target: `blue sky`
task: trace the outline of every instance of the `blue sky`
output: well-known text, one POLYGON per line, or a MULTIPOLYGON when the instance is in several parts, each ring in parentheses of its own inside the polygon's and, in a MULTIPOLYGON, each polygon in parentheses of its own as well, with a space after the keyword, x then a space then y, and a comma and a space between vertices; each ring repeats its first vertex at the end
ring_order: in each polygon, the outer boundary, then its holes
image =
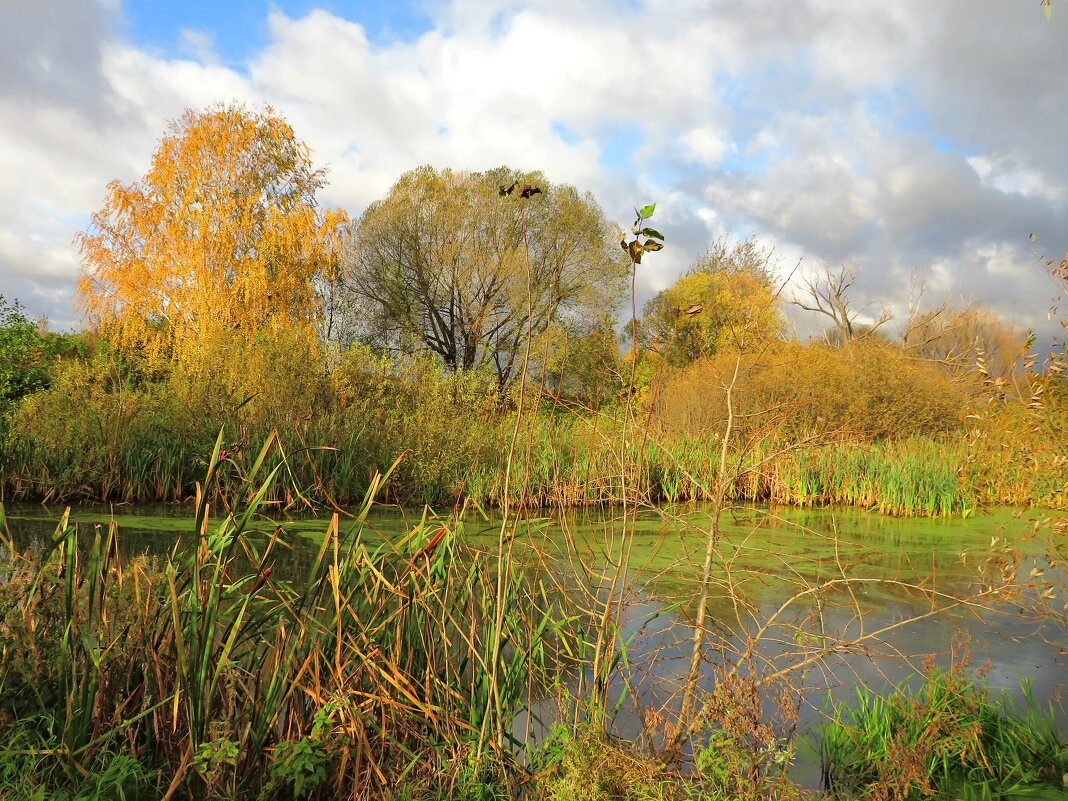
POLYGON ((13 5, 0 32, 0 293, 64 328, 81 324, 72 297, 80 260, 72 240, 101 202, 109 180, 133 181, 143 174, 165 125, 187 109, 224 101, 271 107, 288 119, 330 175, 320 199, 357 215, 408 169, 424 164, 467 170, 507 165, 541 170, 551 179, 592 191, 610 218, 627 223, 632 207, 653 201, 669 246, 640 275, 641 299, 670 283, 717 238, 754 235, 777 251, 784 271, 800 263, 799 277, 829 262, 856 267, 858 301, 905 315, 910 285, 923 284, 928 303, 982 301, 1016 324, 1052 331, 1045 314, 1056 286, 1042 272, 1027 235, 1037 233, 1039 250, 1059 255, 1068 243, 1068 164, 1057 142, 1068 124, 1068 3, 1047 23, 1038 5, 997 0, 907 0, 878 4, 842 4, 834 0, 583 0, 423 0, 374 3, 303 0, 165 3, 128 0, 54 0, 13 5))
POLYGON ((267 14, 274 10, 293 18, 301 17, 318 8, 336 16, 360 23, 373 41, 412 40, 432 28, 425 3, 408 0, 389 0, 385 2, 341 2, 337 0, 273 0, 269 2, 221 2, 209 0, 183 0, 179 3, 160 0, 130 0, 123 3, 120 29, 124 38, 138 46, 150 48, 171 57, 183 57, 189 54, 183 43, 182 29, 210 34, 220 59, 229 66, 242 71, 247 59, 269 40, 267 14))

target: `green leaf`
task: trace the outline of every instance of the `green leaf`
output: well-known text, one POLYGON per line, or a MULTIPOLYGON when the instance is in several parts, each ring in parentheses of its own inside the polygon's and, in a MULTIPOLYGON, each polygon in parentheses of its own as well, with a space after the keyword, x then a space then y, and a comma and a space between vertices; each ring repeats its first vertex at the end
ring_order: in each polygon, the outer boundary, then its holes
POLYGON ((649 237, 658 239, 663 240, 665 239, 664 235, 658 231, 652 228, 647 227, 640 230, 639 234, 649 237))
POLYGON ((649 240, 642 245, 643 250, 646 252, 655 252, 660 250, 664 247, 663 243, 653 240, 649 240))
POLYGON ((639 216, 643 219, 647 219, 651 217, 655 211, 656 205, 655 203, 642 207, 639 211, 639 216))

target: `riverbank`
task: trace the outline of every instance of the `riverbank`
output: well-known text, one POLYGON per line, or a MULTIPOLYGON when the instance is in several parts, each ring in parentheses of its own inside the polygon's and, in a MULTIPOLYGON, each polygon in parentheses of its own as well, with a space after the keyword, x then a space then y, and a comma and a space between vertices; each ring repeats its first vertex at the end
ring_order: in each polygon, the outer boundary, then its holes
MULTIPOLYGON (((483 507, 565 508, 617 504, 626 499, 650 505, 707 501, 713 497, 720 470, 717 440, 691 437, 664 438, 640 430, 631 446, 620 451, 617 419, 603 418, 544 418, 524 427, 524 452, 511 467, 505 492, 505 462, 510 422, 481 424, 458 419, 451 439, 442 433, 412 434, 412 449, 377 445, 362 432, 344 434, 321 423, 287 429, 269 459, 271 464, 285 464, 281 482, 269 492, 268 500, 297 508, 310 504, 347 506, 360 501, 375 473, 391 472, 384 495, 391 503, 449 508, 468 502, 483 507)), ((802 442, 763 440, 729 456, 725 500, 734 503, 768 503, 801 506, 850 505, 900 516, 967 516, 980 508, 1007 505, 1052 509, 1068 509, 1068 466, 1051 442, 1039 447, 1034 440, 1008 436, 994 438, 977 430, 967 437, 915 437, 877 440, 816 438, 802 442)), ((14 501, 174 502, 191 499, 214 434, 171 439, 165 430, 133 424, 99 437, 10 437, 1 461, 5 496, 14 501)), ((269 435, 240 425, 228 436, 225 457, 247 467, 256 455, 247 445, 269 435)))

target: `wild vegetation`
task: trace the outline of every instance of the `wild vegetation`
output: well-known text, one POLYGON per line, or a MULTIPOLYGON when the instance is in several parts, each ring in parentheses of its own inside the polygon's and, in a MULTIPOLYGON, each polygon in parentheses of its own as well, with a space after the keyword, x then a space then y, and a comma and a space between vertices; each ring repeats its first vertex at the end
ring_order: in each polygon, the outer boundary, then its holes
MULTIPOLYGON (((337 515, 307 575, 288 580, 271 577, 272 552, 289 546, 277 531, 256 532, 257 511, 279 470, 268 471, 263 460, 269 441, 250 470, 235 476, 248 500, 239 511, 212 521, 206 494, 197 499, 197 526, 204 534, 199 546, 159 562, 119 562, 115 526, 97 530, 86 544, 64 518, 44 559, 18 558, 0 588, 4 597, 0 642, 5 657, 0 675, 5 730, 0 785, 6 799, 69 790, 73 797, 155 797, 183 786, 183 796, 245 798, 318 797, 350 787, 385 789, 397 783, 423 786, 443 768, 440 759, 466 759, 466 748, 491 714, 513 716, 524 689, 548 664, 546 656, 573 637, 568 619, 546 593, 542 582, 510 570, 503 580, 506 607, 542 610, 529 618, 504 617, 510 646, 493 687, 486 682, 495 582, 487 555, 470 552, 456 530, 428 520, 400 543, 370 545, 360 537, 361 516, 345 525, 355 532, 343 538, 337 515)), ((205 489, 228 469, 220 438, 206 470, 205 489)))
MULTIPOLYGON (((698 651, 713 666, 711 687, 682 674, 663 673, 665 699, 655 706, 622 625, 635 588, 596 561, 576 572, 577 551, 561 554, 538 543, 536 519, 509 525, 508 542, 523 541, 516 557, 465 536, 461 521, 423 517, 400 538, 383 540, 365 522, 374 496, 390 477, 378 477, 354 517, 333 516, 311 559, 296 571, 285 566, 294 536, 262 513, 271 484, 288 482, 285 465, 268 466, 276 444, 268 439, 246 468, 229 457, 220 435, 207 462, 189 531, 193 544, 161 557, 120 558, 118 526, 81 528, 62 517, 46 551, 36 554, 1 545, 0 610, 0 790, 5 798, 321 798, 742 799, 807 797, 790 776, 799 699, 791 677, 833 654, 878 647, 885 630, 838 629, 829 615, 856 587, 921 599, 919 618, 964 605, 978 611, 1023 603, 1017 561, 1006 547, 977 554, 975 582, 942 577, 934 591, 921 565, 886 579, 853 570, 849 542, 822 543, 837 568, 822 578, 798 573, 799 561, 775 588, 775 612, 760 611, 767 568, 739 558, 740 548, 755 554, 757 544, 710 538, 712 568, 690 580, 709 594, 682 616, 683 631, 703 632, 698 651), (639 744, 607 736, 621 703, 646 705, 639 744), (548 697, 558 707, 548 737, 532 736, 548 697), (709 603, 717 622, 706 631, 695 617, 709 603), (229 511, 213 514, 210 500, 224 488, 229 511), (769 661, 761 649, 790 642, 790 650, 769 661), (679 745, 690 753, 680 771, 679 745), (609 689, 630 688, 620 700, 609 689)), ((1058 779, 1067 751, 1048 715, 1007 711, 971 683, 959 658, 948 673, 933 672, 917 697, 906 693, 840 710, 822 737, 828 786, 851 796, 866 787, 887 798, 968 785, 1006 793, 1058 779), (960 754, 961 766, 946 766, 945 757, 960 754)), ((633 533, 614 525, 606 547, 624 546, 633 533)), ((701 524, 678 521, 700 539, 701 524)))
MULTIPOLYGON (((1015 555, 997 542, 973 558, 975 577, 952 585, 928 575, 856 573, 836 537, 825 574, 789 573, 770 611, 747 589, 763 577, 724 536, 723 517, 740 503, 851 504, 898 515, 968 515, 989 504, 1068 508, 1068 410, 1060 345, 1040 361, 1029 340, 980 307, 915 309, 899 337, 850 297, 853 272, 826 267, 794 300, 833 321, 827 336, 804 342, 788 337, 780 266, 756 240, 721 240, 639 313, 635 288, 644 257, 666 246, 647 204, 626 231, 610 225, 591 196, 506 167, 478 175, 425 167, 407 174, 356 221, 315 203, 324 178, 288 125, 269 110, 220 107, 185 114, 164 137, 145 178, 130 186, 114 185, 83 237, 85 333, 57 336, 28 320, 19 305, 0 304, 0 469, 5 499, 195 501, 194 544, 158 560, 120 560, 115 525, 81 533, 64 518, 44 554, 20 553, 7 541, 0 576, 0 791, 5 797, 446 798, 792 798, 804 795, 788 774, 799 701, 792 677, 836 653, 867 653, 893 627, 833 628, 827 613, 843 597, 866 620, 855 592, 872 586, 926 603, 922 619, 961 607, 985 613, 1026 598, 1015 555), (641 509, 701 501, 702 522, 679 519, 680 532, 696 543, 676 648, 681 665, 662 704, 644 710, 637 744, 611 738, 621 685, 639 705, 625 622, 637 595, 631 558, 641 509), (537 508, 602 505, 617 511, 595 566, 574 547, 556 561, 529 534, 537 508), (273 569, 290 535, 261 514, 267 508, 323 510, 334 517, 308 571, 293 578, 273 569), (384 542, 363 532, 374 499, 454 509, 454 517, 425 516, 400 541, 384 542), (500 507, 493 543, 478 549, 460 534, 466 510, 500 507), (556 697, 562 722, 540 741, 531 732, 536 701, 556 697), (629 292, 629 323, 615 325, 629 292)), ((877 775, 852 773, 847 728, 875 729, 883 708, 839 715, 834 782, 853 791, 897 780, 898 759, 877 775)), ((1043 747, 1017 753, 1025 776, 1043 778, 1064 747, 1043 733, 1043 747)), ((954 720, 986 715, 982 693, 953 685, 969 709, 946 712, 954 720)), ((925 789, 935 774, 909 773, 925 789)))
POLYGON ((405 455, 390 484, 390 498, 402 502, 503 504, 504 447, 514 429, 518 394, 529 393, 530 457, 509 483, 509 500, 537 506, 620 502, 626 484, 649 502, 706 500, 727 418, 722 387, 734 380, 735 433, 751 443, 727 497, 747 501, 859 504, 898 514, 958 514, 996 502, 1062 508, 1066 502, 1066 408, 1060 349, 1039 361, 1026 338, 980 306, 922 308, 915 298, 898 340, 886 336, 888 312, 872 314, 849 297, 856 273, 829 268, 805 280, 795 302, 832 320, 827 337, 802 343, 786 336, 782 279, 772 253, 754 240, 718 240, 675 284, 659 293, 619 332, 613 320, 626 295, 627 254, 591 195, 510 169, 471 174, 422 168, 408 174, 357 220, 318 207, 314 195, 326 179, 287 124, 272 113, 220 107, 184 115, 165 135, 144 179, 129 186, 114 184, 80 241, 86 266, 78 294, 90 325, 80 334, 54 334, 28 320, 18 303, 0 305, 0 470, 8 498, 174 501, 192 497, 200 460, 223 425, 241 449, 277 430, 305 500, 358 503, 373 476, 405 455), (529 187, 523 218, 499 194, 504 186, 529 187), (635 436, 623 463, 615 455, 630 407, 635 436))
MULTIPOLYGON (((154 380, 97 338, 73 342, 72 355, 36 362, 38 389, 9 404, 3 442, 3 480, 9 499, 175 501, 191 497, 203 458, 220 426, 225 426, 241 460, 245 449, 277 429, 286 450, 300 454, 288 463, 305 498, 320 503, 358 503, 373 476, 404 454, 387 490, 390 501, 447 507, 467 499, 483 505, 501 505, 505 445, 515 420, 514 387, 501 394, 495 374, 446 370, 431 355, 391 356, 354 344, 326 367, 314 345, 281 337, 249 349, 232 367, 243 372, 238 392, 180 371, 154 380)), ((1022 397, 988 398, 993 383, 965 386, 913 360, 892 343, 871 339, 845 351, 823 343, 770 342, 760 354, 743 355, 737 390, 737 434, 753 445, 742 453, 730 499, 806 505, 854 504, 902 515, 960 514, 997 504, 1066 508, 1063 389, 1043 376, 1027 378, 1022 397)), ((530 453, 509 484, 511 500, 534 506, 604 505, 622 500, 622 476, 648 503, 708 500, 725 413, 721 384, 733 371, 732 356, 720 354, 664 374, 657 390, 640 388, 635 395, 645 408, 634 422, 646 436, 627 445, 628 461, 620 468, 617 439, 625 401, 601 396, 594 411, 573 396, 534 386, 540 408, 528 431, 530 453)))
POLYGON ((884 699, 859 694, 855 706, 836 709, 836 719, 822 729, 821 750, 825 784, 832 790, 851 797, 915 799, 956 795, 993 799, 1011 798, 1033 791, 1037 784, 1057 789, 1068 766, 1068 748, 1059 733, 1052 711, 1039 708, 1024 681, 1025 709, 1019 711, 1013 703, 996 703, 988 690, 958 664, 945 671, 930 666, 919 688, 902 687, 884 699))

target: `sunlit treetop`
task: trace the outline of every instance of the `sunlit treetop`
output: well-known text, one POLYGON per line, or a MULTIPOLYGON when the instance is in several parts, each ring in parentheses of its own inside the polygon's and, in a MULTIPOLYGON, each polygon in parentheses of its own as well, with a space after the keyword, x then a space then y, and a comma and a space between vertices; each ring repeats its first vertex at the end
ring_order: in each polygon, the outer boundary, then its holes
POLYGON ((777 299, 775 274, 770 265, 772 252, 751 238, 732 244, 721 238, 671 286, 657 293, 646 306, 643 313, 643 323, 646 345, 663 356, 674 366, 685 366, 704 356, 710 356, 726 348, 746 350, 763 341, 780 336, 784 330, 784 320, 777 299))
POLYGON ((79 235, 84 271, 78 287, 81 305, 91 323, 121 348, 152 360, 192 361, 221 338, 249 341, 268 328, 313 332, 318 305, 317 279, 330 279, 337 270, 339 233, 346 220, 343 212, 319 210, 314 194, 324 183, 324 172, 313 167, 308 147, 296 138, 290 126, 270 109, 251 111, 239 106, 216 106, 203 111, 188 110, 169 126, 143 179, 132 184, 110 183, 103 207, 92 216, 89 230, 79 235))

